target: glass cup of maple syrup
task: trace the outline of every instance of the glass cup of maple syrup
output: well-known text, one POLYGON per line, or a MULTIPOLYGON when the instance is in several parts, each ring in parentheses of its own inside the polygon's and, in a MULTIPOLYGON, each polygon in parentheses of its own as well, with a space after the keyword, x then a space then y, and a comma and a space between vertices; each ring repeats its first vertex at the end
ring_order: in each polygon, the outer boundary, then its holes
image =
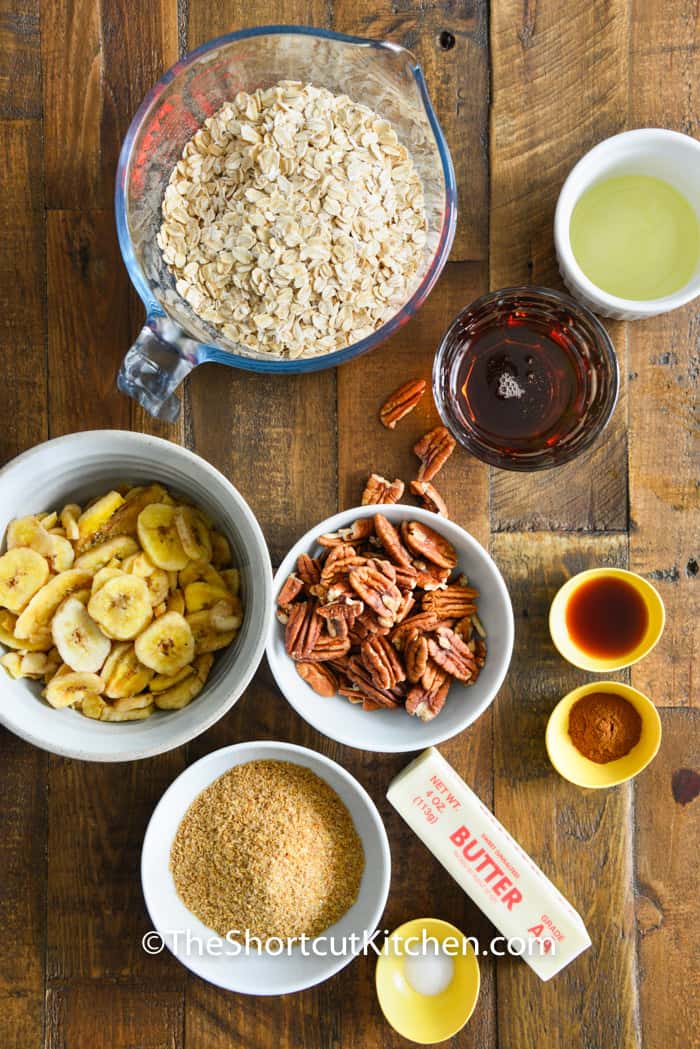
POLYGON ((578 668, 596 673, 608 673, 626 668, 648 655, 661 638, 665 624, 665 611, 663 601, 658 591, 647 579, 633 572, 616 568, 598 568, 580 572, 565 583, 556 594, 550 608, 549 627, 554 645, 565 659, 578 668))
POLYGON ((605 427, 615 407, 619 385, 618 362, 606 329, 588 309, 563 293, 534 286, 522 286, 491 292, 465 308, 455 319, 438 347, 433 370, 434 397, 442 420, 462 446, 483 461, 505 469, 531 471, 549 468, 568 462, 593 444, 605 427))

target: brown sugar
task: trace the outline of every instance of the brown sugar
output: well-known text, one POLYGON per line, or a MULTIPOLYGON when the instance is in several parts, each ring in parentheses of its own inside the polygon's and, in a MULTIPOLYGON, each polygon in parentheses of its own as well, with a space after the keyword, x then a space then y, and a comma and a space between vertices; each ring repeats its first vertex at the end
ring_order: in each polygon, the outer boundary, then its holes
POLYGON ((287 762, 262 759, 233 767, 197 796, 179 826, 171 850, 170 867, 179 896, 194 915, 220 935, 242 940, 246 931, 264 941, 271 937, 318 936, 348 910, 357 897, 364 867, 364 851, 350 814, 334 790, 309 769, 287 762))
POLYGON ((620 695, 602 692, 585 695, 572 706, 569 716, 569 734, 576 748, 591 761, 602 764, 619 759, 628 753, 641 739, 642 722, 639 713, 631 703, 620 695))

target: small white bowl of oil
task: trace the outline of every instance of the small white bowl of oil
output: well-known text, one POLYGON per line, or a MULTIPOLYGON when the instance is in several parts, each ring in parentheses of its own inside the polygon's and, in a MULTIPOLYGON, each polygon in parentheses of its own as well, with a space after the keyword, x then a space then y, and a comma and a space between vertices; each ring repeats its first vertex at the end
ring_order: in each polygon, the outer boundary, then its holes
POLYGON ((569 174, 560 192, 554 220, 554 240, 560 272, 571 293, 592 310, 607 317, 627 320, 642 319, 673 310, 700 295, 700 142, 690 136, 664 129, 647 128, 628 131, 604 140, 582 157, 569 174))

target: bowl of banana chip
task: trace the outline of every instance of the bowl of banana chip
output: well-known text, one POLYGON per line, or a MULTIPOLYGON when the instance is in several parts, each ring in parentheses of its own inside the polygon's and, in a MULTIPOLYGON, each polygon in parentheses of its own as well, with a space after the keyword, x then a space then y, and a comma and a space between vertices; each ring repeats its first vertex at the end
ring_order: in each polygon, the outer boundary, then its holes
POLYGON ((271 565, 263 534, 247 503, 223 475, 195 454, 160 438, 121 431, 92 431, 53 439, 19 456, 0 472, 0 698, 0 721, 16 734, 51 752, 86 760, 121 761, 147 757, 181 745, 215 723, 240 697, 260 662, 271 617, 271 565))

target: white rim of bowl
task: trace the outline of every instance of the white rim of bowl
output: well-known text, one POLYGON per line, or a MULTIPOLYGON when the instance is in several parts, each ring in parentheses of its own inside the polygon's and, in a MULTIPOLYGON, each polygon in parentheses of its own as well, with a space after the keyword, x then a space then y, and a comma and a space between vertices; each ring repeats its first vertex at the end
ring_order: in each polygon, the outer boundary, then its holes
MULTIPOLYGON (((434 736, 428 741, 416 739, 415 745, 407 746, 402 745, 379 747, 372 745, 370 740, 362 746, 339 731, 331 735, 317 724, 309 720, 282 686, 275 673, 274 662, 270 655, 279 625, 275 615, 272 619, 266 649, 268 663, 277 687, 282 696, 302 719, 323 737, 358 750, 379 754, 408 753, 430 746, 436 746, 459 735, 477 721, 493 702, 501 688, 510 668, 513 653, 515 629, 512 603, 506 583, 498 566, 483 545, 460 525, 421 508, 399 503, 394 505, 405 509, 417 519, 439 531, 441 521, 462 533, 470 543, 479 548, 494 570, 497 589, 505 599, 508 615, 505 629, 508 658, 492 689, 493 694, 485 709, 466 725, 456 730, 447 730, 434 736)), ((386 512, 392 509, 383 503, 349 508, 334 515, 310 529, 291 546, 274 575, 272 587, 272 600, 276 609, 276 597, 289 569, 282 569, 294 550, 297 557, 303 552, 308 553, 317 543, 317 536, 344 526, 342 522, 347 518, 352 519, 386 512)))
POLYGON ((254 514, 241 494, 223 474, 197 454, 182 446, 155 436, 132 431, 104 430, 80 431, 47 440, 21 453, 0 470, 0 486, 5 477, 16 470, 25 468, 32 457, 47 447, 68 446, 85 437, 116 438, 142 445, 165 446, 171 451, 197 465, 198 469, 214 478, 228 488, 245 517, 260 546, 258 553, 264 556, 267 569, 264 573, 265 604, 263 608, 263 627, 257 639, 248 668, 241 668, 241 673, 223 708, 205 719, 193 730, 182 730, 166 742, 151 746, 135 754, 127 751, 127 755, 101 752, 86 754, 53 742, 49 749, 45 741, 26 731, 20 731, 6 719, 2 704, 0 704, 0 723, 13 734, 41 750, 72 759, 100 763, 113 763, 141 760, 169 752, 197 737, 213 726, 234 706, 249 684, 261 663, 273 616, 274 594, 270 556, 263 532, 254 514))
MULTIPOLYGON (((361 783, 346 769, 336 761, 311 748, 281 741, 269 740, 256 740, 233 744, 211 752, 190 765, 177 776, 161 796, 149 820, 142 842, 140 869, 142 892, 146 908, 154 927, 160 934, 166 947, 179 963, 189 970, 193 971, 170 947, 154 918, 145 889, 144 867, 147 844, 160 809, 165 806, 169 795, 177 782, 197 767, 223 754, 241 753, 263 747, 280 754, 311 755, 313 761, 332 769, 355 790, 362 801, 377 831, 384 863, 384 874, 378 894, 378 902, 373 912, 370 933, 378 927, 388 899, 391 877, 391 852, 387 832, 376 804, 361 783)), ((295 993, 323 983, 352 962, 359 954, 362 948, 361 943, 355 952, 336 960, 321 979, 303 980, 294 984, 285 992, 270 992, 260 989, 255 993, 261 996, 276 997, 289 993, 295 993)), ((202 979, 225 990, 231 990, 229 986, 196 974, 202 979)), ((193 796, 189 804, 215 780, 213 779, 193 796)), ((250 994, 250 992, 237 990, 232 993, 250 994)))
POLYGON ((588 278, 579 265, 572 251, 569 232, 571 216, 575 205, 583 194, 593 183, 595 174, 587 176, 583 189, 575 195, 573 185, 578 175, 602 154, 608 151, 613 143, 618 147, 623 147, 636 141, 673 140, 697 151, 700 164, 700 141, 682 133, 662 128, 642 128, 629 130, 607 138, 600 142, 580 158, 571 170, 563 184, 557 201, 554 220, 554 237, 556 250, 564 267, 571 271, 573 279, 580 285, 582 290, 599 308, 638 313, 642 317, 651 317, 683 306, 700 295, 700 277, 696 276, 677 292, 660 298, 636 300, 617 297, 606 292, 588 278))

